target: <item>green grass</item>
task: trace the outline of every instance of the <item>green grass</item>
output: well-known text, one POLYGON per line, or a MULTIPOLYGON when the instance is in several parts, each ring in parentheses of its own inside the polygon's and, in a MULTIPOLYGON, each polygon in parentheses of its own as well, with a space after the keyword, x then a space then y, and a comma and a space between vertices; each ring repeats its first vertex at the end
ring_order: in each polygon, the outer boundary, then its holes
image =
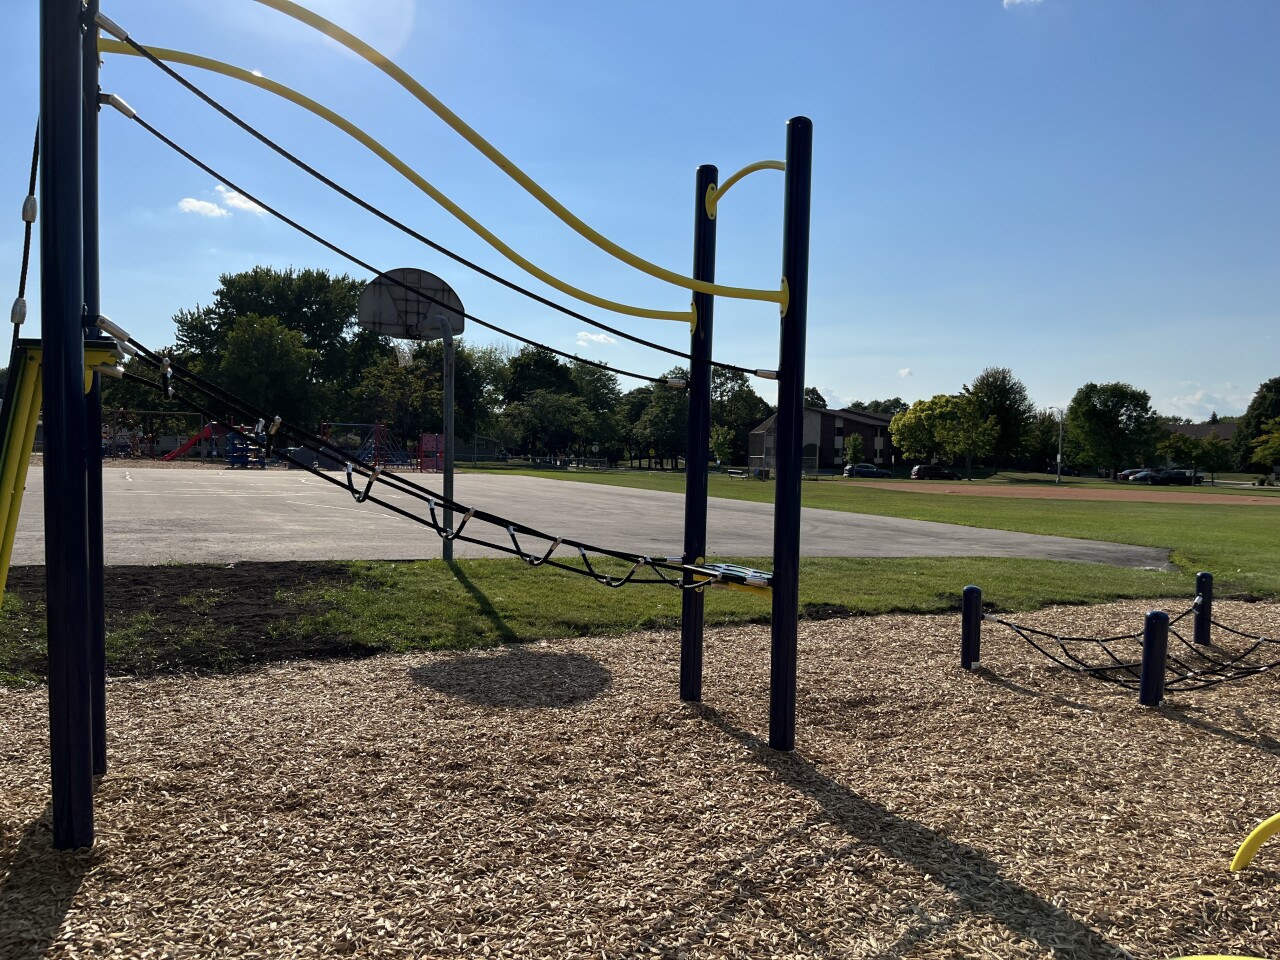
MULTIPOLYGON (((547 568, 532 569, 517 560, 469 560, 450 565, 438 561, 370 562, 156 568, 148 574, 133 568, 108 619, 108 671, 115 674, 230 671, 282 659, 359 656, 386 651, 481 647, 506 642, 678 627, 681 595, 669 586, 635 586, 610 590, 582 577, 547 568)), ((1280 507, 1233 503, 1180 504, 1022 499, 919 493, 849 481, 804 484, 804 503, 811 507, 1169 548, 1180 570, 1174 573, 1052 561, 978 558, 806 559, 801 562, 801 617, 851 616, 894 612, 931 613, 957 611, 962 587, 975 582, 998 610, 1016 611, 1057 603, 1091 603, 1126 598, 1170 598, 1171 606, 1191 598, 1195 570, 1213 571, 1219 596, 1280 597, 1280 507)), ((30 575, 7 592, 0 614, 0 685, 40 682, 45 676, 45 612, 42 581, 30 575)), ((731 590, 709 590, 706 595, 706 621, 709 626, 769 622, 769 600, 731 590)), ((683 477, 679 474, 585 472, 564 478, 682 493, 683 477)), ((774 485, 713 475, 710 482, 712 496, 769 502, 774 485)), ((768 569, 765 558, 720 558, 768 569)), ((123 572, 108 567, 108 595, 123 572)), ((1007 477, 986 484, 1018 482, 1007 477)))

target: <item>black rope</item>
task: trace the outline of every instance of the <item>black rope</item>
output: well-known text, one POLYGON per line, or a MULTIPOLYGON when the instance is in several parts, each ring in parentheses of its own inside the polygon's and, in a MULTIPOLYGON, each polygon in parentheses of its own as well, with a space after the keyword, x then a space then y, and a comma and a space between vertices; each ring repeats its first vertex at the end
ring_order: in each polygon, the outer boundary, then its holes
MULTIPOLYGON (((34 222, 24 220, 24 232, 23 249, 21 259, 20 276, 17 295, 18 300, 24 300, 29 270, 30 259, 34 222)), ((37 121, 30 169, 28 197, 35 197, 40 146, 40 136, 39 121, 37 121)), ((14 323, 10 355, 16 347, 20 335, 19 324, 14 323)))
MULTIPOLYGON (((420 299, 458 313, 452 306, 385 273, 341 247, 315 233, 260 199, 197 158, 135 114, 132 119, 155 137, 208 174, 253 202, 284 223, 337 254, 388 282, 400 287, 420 299)), ((656 384, 667 384, 667 379, 627 371, 564 352, 510 331, 465 312, 460 312, 464 318, 502 335, 536 348, 545 350, 566 359, 612 373, 656 384)))
MULTIPOLYGON (((126 36, 125 42, 142 56, 219 113, 266 146, 323 184, 395 228, 468 269, 567 316, 640 345, 692 362, 694 358, 689 354, 634 335, 589 317, 524 287, 491 271, 434 241, 339 184, 286 149, 233 112, 133 39, 126 36)), ((710 366, 754 376, 757 371, 712 360, 710 366)))
POLYGON ((1217 628, 1245 639, 1256 640, 1265 643, 1280 644, 1280 639, 1270 638, 1258 635, 1246 633, 1235 629, 1225 625, 1216 620, 1211 618, 1210 623, 1217 628))
MULTIPOLYGON (((282 421, 273 425, 276 437, 306 441, 298 444, 318 453, 324 448, 345 459, 348 469, 346 481, 338 480, 270 442, 263 455, 275 455, 336 486, 344 488, 360 502, 372 503, 433 530, 443 539, 471 543, 519 558, 534 567, 543 565, 590 578, 607 587, 615 588, 631 584, 663 584, 685 589, 701 589, 724 577, 693 565, 621 552, 551 535, 522 524, 457 503, 389 471, 367 463, 319 438, 282 421), (374 495, 371 490, 377 482, 387 483, 393 489, 429 503, 430 520, 374 495), (462 526, 472 518, 505 528, 512 540, 511 547, 462 534, 462 526), (632 564, 626 575, 616 576, 596 570, 587 556, 587 552, 632 564), (551 545, 541 557, 524 550, 516 539, 516 532, 548 541, 551 545), (436 518, 435 506, 445 506, 465 515, 457 529, 447 530, 436 518), (583 566, 577 567, 554 558, 551 554, 561 545, 576 549, 583 566), (353 476, 357 469, 370 480, 364 491, 356 493, 353 476), (686 583, 682 579, 685 571, 703 575, 707 579, 686 583), (654 573, 652 577, 638 576, 644 568, 654 573)), ((171 383, 178 378, 241 416, 266 422, 268 418, 203 378, 162 357, 130 338, 142 359, 159 367, 164 375, 164 382, 159 383, 125 371, 124 378, 152 386, 169 399, 178 399, 193 406, 208 419, 249 442, 252 438, 236 424, 203 408, 191 398, 177 393, 171 383)))

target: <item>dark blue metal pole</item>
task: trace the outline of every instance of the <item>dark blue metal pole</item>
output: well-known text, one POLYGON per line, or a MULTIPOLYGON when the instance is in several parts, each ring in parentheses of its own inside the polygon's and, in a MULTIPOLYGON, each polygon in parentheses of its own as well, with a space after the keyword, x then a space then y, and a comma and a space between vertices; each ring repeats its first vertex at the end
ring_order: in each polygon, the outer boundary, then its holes
MULTIPOLYGON (((95 373, 86 400, 85 452, 87 472, 88 613, 93 733, 93 774, 102 777, 107 771, 106 744, 104 557, 101 430, 102 426, 101 377, 95 373)), ((82 47, 83 75, 83 142, 82 146, 84 287, 86 339, 105 339, 95 325, 100 311, 98 176, 98 113, 99 65, 97 49, 98 28, 93 20, 99 9, 99 0, 89 0, 85 7, 85 33, 82 47)))
POLYGON ((1196 589, 1198 601, 1194 612, 1193 629, 1193 639, 1196 644, 1211 645, 1211 638, 1210 634, 1212 618, 1213 592, 1213 575, 1208 572, 1199 572, 1196 579, 1196 589))
MULTIPOLYGON (((693 296, 695 323, 691 335, 691 361, 688 384, 689 406, 686 451, 686 484, 683 559, 685 563, 705 562, 708 488, 707 466, 710 428, 711 367, 714 295, 695 292, 693 296)), ((695 702, 702 700, 704 596, 700 590, 684 589, 682 593, 680 687, 680 700, 695 702)), ((696 178, 693 278, 710 282, 715 280, 716 220, 707 203, 708 193, 718 182, 718 168, 712 164, 698 167, 696 178)), ((686 571, 684 581, 687 585, 694 579, 686 571)))
POLYGON ((40 83, 41 176, 40 191, 41 310, 43 333, 45 522, 53 840, 56 849, 85 847, 93 844, 93 751, 88 612, 88 559, 86 501, 84 362, 82 331, 83 296, 82 201, 82 46, 80 0, 42 0, 40 11, 41 72, 40 83))
POLYGON ((982 619, 982 593, 979 587, 971 585, 965 587, 962 594, 962 644, 961 651, 962 667, 970 671, 980 661, 980 635, 982 619))
POLYGON ((1158 706, 1164 697, 1169 623, 1168 614, 1162 611, 1149 611, 1145 619, 1143 641, 1143 653, 1140 676, 1140 703, 1145 706, 1158 706))
POLYGON ((804 116, 789 120, 786 155, 783 264, 782 273, 789 297, 781 319, 778 397, 772 592, 770 746, 778 751, 794 750, 799 598, 799 552, 803 440, 803 388, 806 337, 812 153, 812 122, 804 116))

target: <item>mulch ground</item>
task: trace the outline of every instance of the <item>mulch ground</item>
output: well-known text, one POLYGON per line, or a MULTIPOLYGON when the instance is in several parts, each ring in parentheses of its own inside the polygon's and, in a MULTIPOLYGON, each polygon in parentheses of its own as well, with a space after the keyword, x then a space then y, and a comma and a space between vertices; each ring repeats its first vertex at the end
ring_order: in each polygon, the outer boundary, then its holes
MULTIPOLYGON (((1280 809, 1280 672, 1169 698, 1160 709, 1140 708, 1133 693, 1060 670, 1001 627, 987 625, 980 671, 958 669, 958 618, 889 616, 801 623, 798 750, 787 756, 767 749, 769 631, 755 628, 708 632, 703 707, 677 701, 679 636, 669 633, 571 640, 485 651, 278 664, 234 676, 115 680, 109 687, 111 769, 97 791, 97 845, 67 854, 50 850, 46 695, 39 689, 0 692, 0 957, 625 957, 1082 958, 1220 953, 1280 957, 1280 840, 1265 845, 1251 868, 1232 875, 1226 865, 1250 829, 1280 809)), ((1140 629, 1144 603, 1046 610, 1022 619, 1064 634, 1101 635, 1140 629)), ((1218 602, 1219 621, 1274 637, 1280 605, 1218 602)))

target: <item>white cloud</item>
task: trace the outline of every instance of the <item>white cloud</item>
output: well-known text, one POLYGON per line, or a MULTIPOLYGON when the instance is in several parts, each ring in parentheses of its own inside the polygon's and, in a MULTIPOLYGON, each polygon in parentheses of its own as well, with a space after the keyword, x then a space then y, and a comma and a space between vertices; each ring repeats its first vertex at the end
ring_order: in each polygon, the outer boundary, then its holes
POLYGON ((913 376, 913 371, 909 368, 905 368, 898 369, 898 376, 904 379, 913 376))
POLYGON ((1037 5, 1043 0, 1003 0, 1003 5, 1004 9, 1009 9, 1016 6, 1032 6, 1037 5))
POLYGON ((220 184, 214 188, 224 204, 228 207, 261 215, 265 212, 261 206, 248 198, 220 184))
POLYGON ((594 344, 612 344, 617 342, 614 338, 604 333, 595 333, 584 331, 580 331, 577 335, 577 344, 583 346, 594 344))
POLYGON ((1248 392, 1224 383, 1221 391, 1208 390, 1197 384, 1193 384, 1198 389, 1190 390, 1186 393, 1170 396, 1153 404, 1159 413, 1189 418, 1194 422, 1204 422, 1213 411, 1221 415, 1239 415, 1247 407, 1249 400, 1248 392))
POLYGON ((185 213, 194 213, 206 217, 214 218, 230 216, 229 211, 212 202, 190 198, 183 198, 178 205, 179 210, 185 213))

